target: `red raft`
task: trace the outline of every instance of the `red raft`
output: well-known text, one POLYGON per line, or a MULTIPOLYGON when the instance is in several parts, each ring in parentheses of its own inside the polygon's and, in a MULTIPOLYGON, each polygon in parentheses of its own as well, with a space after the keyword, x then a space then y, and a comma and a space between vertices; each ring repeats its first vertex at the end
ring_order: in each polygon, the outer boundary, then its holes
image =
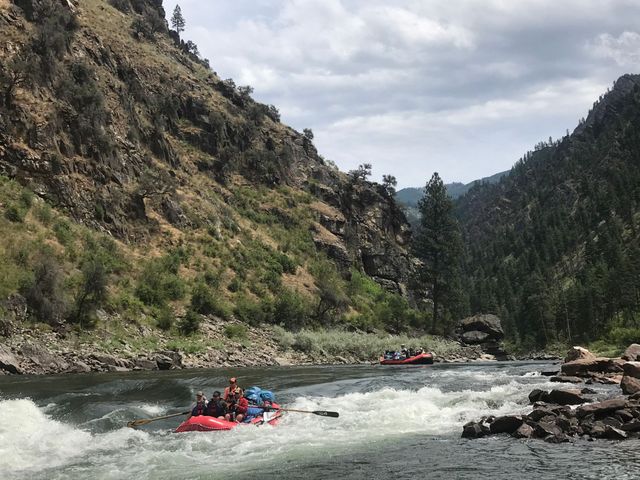
MULTIPOLYGON (((209 416, 194 416, 184 421, 176 428, 175 432, 206 431, 231 430, 240 425, 261 425, 265 423, 272 425, 276 425, 283 413, 278 410, 265 412, 253 418, 248 422, 238 423, 224 420, 209 416)), ((273 408, 279 408, 279 405, 273 404, 273 408)))
POLYGON ((383 357, 380 358, 380 364, 385 365, 420 365, 433 364, 433 354, 429 353, 421 353, 413 356, 395 360, 391 359, 386 359, 383 357))

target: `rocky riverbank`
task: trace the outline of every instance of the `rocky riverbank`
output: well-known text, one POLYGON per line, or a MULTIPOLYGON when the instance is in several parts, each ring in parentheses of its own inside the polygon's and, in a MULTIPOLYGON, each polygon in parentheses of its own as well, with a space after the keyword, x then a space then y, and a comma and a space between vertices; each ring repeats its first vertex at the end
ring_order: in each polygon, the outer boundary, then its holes
POLYGON ((205 318, 197 335, 186 337, 177 337, 140 324, 121 327, 116 331, 95 329, 88 332, 66 331, 54 331, 36 326, 25 328, 14 326, 0 338, 0 374, 45 374, 198 368, 265 366, 278 365, 353 364, 377 362, 379 353, 388 348, 396 348, 403 343, 416 347, 420 346, 434 353, 436 362, 460 362, 494 360, 477 346, 468 346, 438 337, 414 337, 332 331, 290 333, 274 326, 252 327, 236 321, 223 322, 214 318, 205 318))
POLYGON ((495 417, 490 416, 464 425, 462 438, 478 438, 495 434, 509 434, 516 438, 537 438, 552 443, 568 442, 576 438, 622 440, 630 438, 640 438, 640 345, 632 344, 621 358, 611 358, 597 357, 583 347, 575 347, 569 351, 559 371, 542 373, 550 375, 552 381, 576 384, 581 383, 589 384, 596 383, 619 384, 622 394, 607 398, 599 398, 595 391, 587 387, 545 391, 537 389, 530 392, 529 399, 534 409, 526 414, 495 417))

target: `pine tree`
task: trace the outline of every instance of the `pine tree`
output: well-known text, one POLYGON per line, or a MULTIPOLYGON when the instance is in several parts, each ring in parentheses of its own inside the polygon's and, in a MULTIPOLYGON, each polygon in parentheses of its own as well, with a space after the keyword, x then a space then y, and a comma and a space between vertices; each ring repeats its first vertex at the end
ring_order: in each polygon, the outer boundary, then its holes
POLYGON ((432 331, 435 332, 443 313, 454 311, 458 309, 456 294, 459 290, 460 271, 459 267, 462 254, 462 246, 459 226, 453 215, 453 204, 438 173, 434 173, 431 180, 426 184, 424 196, 419 203, 419 208, 421 215, 421 223, 414 242, 415 255, 423 262, 417 278, 420 285, 429 291, 433 302, 432 331))
POLYGON ((184 31, 186 24, 186 22, 181 12, 181 9, 179 5, 176 5, 172 16, 171 21, 172 26, 176 32, 180 35, 180 33, 184 31))

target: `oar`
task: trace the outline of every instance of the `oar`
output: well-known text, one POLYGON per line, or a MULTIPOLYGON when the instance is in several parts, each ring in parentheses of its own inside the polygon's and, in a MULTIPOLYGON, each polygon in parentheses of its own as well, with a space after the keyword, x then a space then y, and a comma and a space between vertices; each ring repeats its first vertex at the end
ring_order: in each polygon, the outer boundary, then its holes
POLYGON ((146 419, 140 419, 128 422, 126 427, 134 428, 140 426, 145 425, 154 421, 171 418, 178 416, 190 414, 190 410, 185 412, 177 413, 158 417, 146 419))
POLYGON ((270 407, 259 407, 266 411, 270 411, 277 410, 287 412, 308 413, 321 416, 338 418, 340 413, 332 411, 322 411, 318 410, 316 411, 310 411, 294 409, 290 409, 270 407))

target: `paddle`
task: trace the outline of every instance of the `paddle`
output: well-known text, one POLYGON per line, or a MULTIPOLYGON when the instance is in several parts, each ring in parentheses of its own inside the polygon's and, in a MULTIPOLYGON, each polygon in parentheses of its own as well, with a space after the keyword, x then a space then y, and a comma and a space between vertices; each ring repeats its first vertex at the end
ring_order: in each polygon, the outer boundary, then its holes
POLYGON ((185 412, 177 413, 158 417, 146 419, 140 419, 128 422, 126 427, 134 428, 143 425, 145 425, 151 422, 183 415, 186 415, 190 413, 190 410, 185 412))
POLYGON ((287 412, 308 413, 321 416, 338 418, 340 413, 332 411, 311 411, 292 409, 281 408, 267 407, 258 407, 268 411, 277 410, 287 412))

